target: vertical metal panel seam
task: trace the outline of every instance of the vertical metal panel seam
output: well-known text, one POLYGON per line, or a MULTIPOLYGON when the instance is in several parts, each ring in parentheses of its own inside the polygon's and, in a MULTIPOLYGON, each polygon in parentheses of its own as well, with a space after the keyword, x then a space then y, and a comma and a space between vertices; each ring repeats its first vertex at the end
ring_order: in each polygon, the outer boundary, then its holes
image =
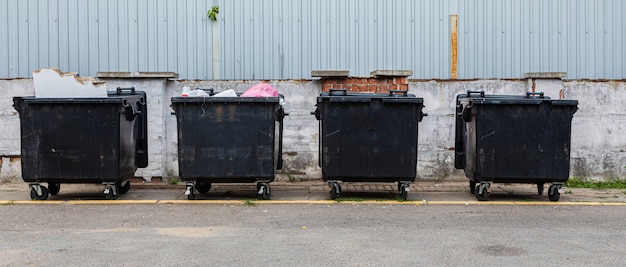
MULTIPOLYGON (((4 10, 6 10, 7 14, 8 15, 4 18, 6 19, 4 26, 6 29, 6 35, 4 39, 5 41, 6 39, 6 58, 7 62, 6 67, 6 72, 1 69, 0 70, 0 77, 7 76, 5 77, 10 77, 11 70, 10 72, 11 61, 9 56, 10 54, 10 37, 9 39, 10 34, 9 32, 10 22, 8 13, 9 11, 9 0, 4 3, 6 4, 4 10)), ((1 24, 0 27, 4 27, 1 24)))
MULTIPOLYGON (((29 25, 30 21, 28 10, 30 10, 30 2, 28 1, 26 1, 26 36, 28 37, 32 36, 29 34, 31 34, 29 25)), ((28 47, 25 48, 26 54, 26 59, 25 61, 27 66, 29 66, 30 62, 30 48, 28 47)))

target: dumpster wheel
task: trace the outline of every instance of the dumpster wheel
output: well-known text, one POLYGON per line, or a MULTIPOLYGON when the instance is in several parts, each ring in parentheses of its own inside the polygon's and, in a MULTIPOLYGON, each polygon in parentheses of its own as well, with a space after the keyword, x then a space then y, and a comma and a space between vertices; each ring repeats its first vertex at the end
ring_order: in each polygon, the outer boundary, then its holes
POLYGON ((257 186, 258 191, 257 192, 261 199, 265 200, 269 200, 271 195, 270 188, 268 183, 258 183, 257 186))
POLYGON ((476 184, 476 182, 470 180, 469 183, 470 192, 471 194, 475 194, 476 184))
POLYGON ((476 186, 474 194, 479 201, 485 201, 489 199, 489 193, 488 188, 489 190, 490 184, 488 183, 482 183, 477 186, 476 186))
POLYGON ((30 196, 32 200, 45 200, 48 198, 49 190, 44 186, 39 185, 41 184, 30 184, 30 196))
POLYGON ((331 199, 336 199, 340 196, 341 192, 341 186, 336 182, 329 182, 329 187, 331 187, 330 194, 331 199))
POLYGON ((538 183, 537 186, 538 194, 539 196, 543 195, 544 189, 544 183, 538 183))
POLYGON ((118 197, 118 188, 116 184, 115 183, 111 184, 107 183, 105 186, 104 194, 106 195, 106 199, 109 200, 116 200, 118 197))
POLYGON ((185 195, 186 195, 188 200, 195 200, 196 196, 194 185, 194 183, 193 182, 189 182, 186 184, 186 188, 185 195))
POLYGON ((211 183, 202 183, 198 182, 197 184, 196 182, 195 188, 197 191, 201 193, 206 194, 210 191, 211 187, 211 183))
POLYGON ((560 198, 560 193, 562 185, 558 184, 556 185, 554 184, 550 186, 548 192, 548 196, 550 201, 558 201, 560 198))
POLYGON ((124 194, 128 192, 130 190, 131 186, 131 185, 130 181, 127 180, 122 182, 116 183, 116 185, 118 189, 120 194, 124 194))
POLYGON ((48 183, 48 185, 49 193, 54 196, 56 196, 60 191, 60 184, 54 183, 48 183))
POLYGON ((403 200, 407 200, 408 194, 408 193, 410 190, 410 184, 408 183, 399 183, 398 188, 399 186, 399 190, 400 198, 403 200))

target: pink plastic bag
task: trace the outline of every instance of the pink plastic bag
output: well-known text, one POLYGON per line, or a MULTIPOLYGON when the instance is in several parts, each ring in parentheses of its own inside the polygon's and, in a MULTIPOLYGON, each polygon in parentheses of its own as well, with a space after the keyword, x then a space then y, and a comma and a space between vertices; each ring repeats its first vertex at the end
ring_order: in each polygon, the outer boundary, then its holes
POLYGON ((274 87, 269 84, 265 83, 260 83, 255 85, 254 85, 247 89, 244 93, 239 96, 242 97, 275 97, 279 96, 277 91, 274 87))

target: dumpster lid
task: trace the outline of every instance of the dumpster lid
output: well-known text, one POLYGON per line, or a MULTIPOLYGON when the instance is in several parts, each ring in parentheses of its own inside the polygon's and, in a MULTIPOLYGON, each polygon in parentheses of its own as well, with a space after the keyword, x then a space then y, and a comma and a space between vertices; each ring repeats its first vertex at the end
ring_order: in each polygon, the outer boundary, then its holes
POLYGON ((482 91, 468 91, 468 93, 464 93, 457 95, 457 99, 470 99, 473 104, 519 104, 536 105, 549 102, 553 105, 578 105, 578 100, 562 99, 552 99, 548 96, 544 96, 543 92, 536 92, 538 93, 529 92, 525 95, 502 95, 486 94, 482 91))
POLYGON ((499 104, 508 105, 512 104, 519 105, 538 105, 544 103, 549 103, 553 105, 572 105, 576 106, 579 102, 576 100, 560 100, 545 98, 527 98, 523 96, 513 96, 509 97, 500 97, 478 98, 472 98, 471 100, 474 105, 478 105, 482 104, 487 105, 492 105, 499 104))
POLYGON ((283 97, 279 94, 279 97, 172 97, 171 100, 172 103, 279 103, 279 98, 283 97))
POLYGON ((142 98, 145 96, 141 94, 130 95, 130 94, 117 95, 116 92, 108 91, 108 97, 96 98, 36 98, 35 96, 31 96, 17 97, 23 99, 25 103, 32 104, 72 104, 76 103, 77 104, 106 103, 120 103, 129 98, 142 98))
POLYGON ((318 102, 326 100, 330 102, 350 102, 354 103, 359 102, 369 102, 374 99, 384 101, 382 102, 397 103, 423 103, 423 98, 419 98, 412 94, 408 94, 407 91, 392 91, 386 94, 374 93, 358 93, 348 92, 345 90, 331 90, 333 91, 321 93, 318 98, 318 102))

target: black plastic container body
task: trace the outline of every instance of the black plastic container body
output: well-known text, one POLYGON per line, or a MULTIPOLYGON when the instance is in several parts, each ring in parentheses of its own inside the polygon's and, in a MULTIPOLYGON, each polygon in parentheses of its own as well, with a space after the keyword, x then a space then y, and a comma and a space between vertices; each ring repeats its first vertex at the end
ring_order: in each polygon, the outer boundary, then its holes
POLYGON ((320 122, 320 163, 324 181, 365 182, 414 182, 416 177, 418 125, 422 118, 423 99, 405 92, 386 94, 348 93, 334 90, 328 93, 322 93, 317 99, 316 117, 320 122))
POLYGON ((146 167, 148 162, 147 151, 147 110, 145 92, 109 92, 107 98, 50 98, 14 97, 14 108, 19 112, 21 136, 21 155, 22 177, 25 182, 36 183, 40 182, 57 183, 115 183, 132 178, 138 167, 146 167))
POLYGON ((206 183, 232 183, 273 182, 275 174, 275 169, 280 169, 282 165, 281 148, 277 148, 277 142, 282 144, 282 133, 278 131, 277 125, 281 125, 284 114, 283 110, 279 103, 279 97, 254 98, 250 97, 173 97, 171 106, 177 118, 179 175, 182 181, 192 181, 206 183))
POLYGON ((547 97, 525 96, 485 95, 481 91, 457 95, 456 135, 455 140, 455 168, 464 170, 466 177, 476 183, 488 182, 503 183, 564 183, 569 179, 571 132, 571 121, 579 103, 575 100, 553 100, 547 97))

